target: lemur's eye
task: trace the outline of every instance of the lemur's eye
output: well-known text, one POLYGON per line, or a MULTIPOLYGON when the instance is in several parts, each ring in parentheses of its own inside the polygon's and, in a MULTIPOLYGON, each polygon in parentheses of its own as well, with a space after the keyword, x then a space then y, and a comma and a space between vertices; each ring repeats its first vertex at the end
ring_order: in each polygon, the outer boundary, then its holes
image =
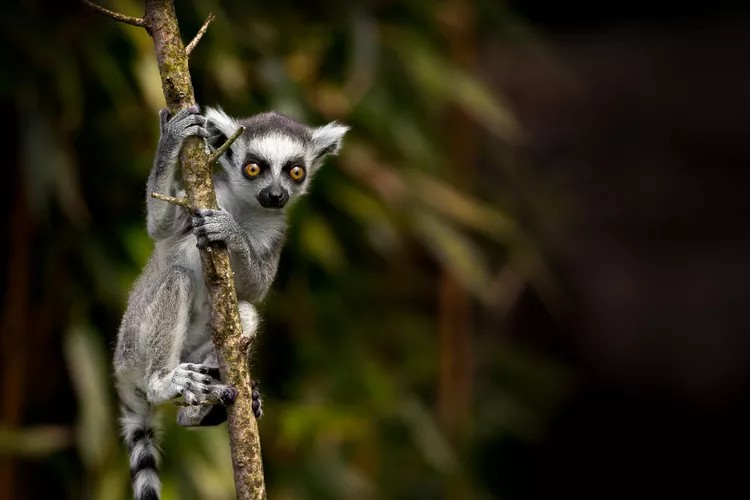
POLYGON ((295 166, 289 170, 289 175, 293 180, 297 181, 301 181, 305 176, 305 169, 299 166, 295 166))
POLYGON ((254 177, 260 174, 261 172, 261 167, 256 163, 248 163, 244 168, 245 173, 250 177, 254 177))

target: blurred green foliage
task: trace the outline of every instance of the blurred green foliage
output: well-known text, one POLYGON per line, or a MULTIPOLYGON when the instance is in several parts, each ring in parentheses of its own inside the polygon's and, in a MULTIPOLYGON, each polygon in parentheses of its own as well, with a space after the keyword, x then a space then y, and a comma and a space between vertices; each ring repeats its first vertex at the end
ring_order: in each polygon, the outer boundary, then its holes
MULTIPOLYGON (((315 180, 311 195, 295 207, 277 281, 263 307, 264 324, 255 355, 254 374, 261 380, 267 413, 260 425, 269 498, 433 498, 441 496, 448 478, 463 476, 477 499, 497 496, 489 486, 499 472, 483 455, 485 443, 540 437, 546 418, 564 395, 569 376, 563 367, 502 341, 502 321, 485 321, 482 336, 463 331, 478 351, 469 428, 459 443, 446 435, 436 420, 435 402, 439 365, 437 286, 444 271, 472 294, 479 317, 511 306, 513 294, 504 285, 509 268, 521 283, 549 297, 549 282, 535 246, 523 232, 502 190, 492 188, 508 166, 508 150, 524 136, 507 104, 473 71, 452 60, 446 38, 452 23, 466 22, 480 45, 497 36, 521 32, 519 23, 498 3, 487 0, 459 3, 472 15, 452 17, 451 2, 403 1, 226 2, 188 0, 176 2, 184 39, 193 36, 210 10, 218 16, 190 59, 197 100, 204 105, 220 105, 231 114, 245 115, 273 108, 315 125, 337 119, 352 126, 341 156, 329 162, 315 180), (452 133, 449 110, 459 110, 476 124, 476 135, 493 147, 483 148, 470 165, 454 165, 446 138, 452 133), (466 171, 466 182, 454 183, 455 171, 466 171)), ((19 125, 20 162, 29 205, 39 228, 35 288, 57 287, 55 267, 64 266, 65 353, 77 402, 76 463, 57 465, 72 498, 128 499, 128 467, 116 430, 116 407, 109 370, 112 344, 129 288, 152 250, 144 228, 144 187, 158 135, 157 112, 164 103, 150 38, 143 30, 115 23, 82 9, 22 1, 14 17, 2 17, 2 71, 0 97, 13 106, 19 125)), ((174 408, 164 409, 164 499, 229 499, 234 493, 225 428, 189 431, 174 426, 174 408)), ((119 0, 101 3, 122 13, 142 13, 141 1, 119 0)), ((66 444, 65 434, 50 429, 49 453, 66 444)), ((9 446, 0 432, 0 451, 9 446)), ((30 443, 25 450, 45 451, 30 443)))

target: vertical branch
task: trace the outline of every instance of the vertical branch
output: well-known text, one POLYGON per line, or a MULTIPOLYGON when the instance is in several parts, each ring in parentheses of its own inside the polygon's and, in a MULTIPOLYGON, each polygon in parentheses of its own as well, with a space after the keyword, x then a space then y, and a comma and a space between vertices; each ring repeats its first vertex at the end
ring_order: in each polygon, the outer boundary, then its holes
MULTIPOLYGON (((201 250, 200 254, 207 286, 211 311, 212 338, 218 354, 222 380, 239 391, 235 403, 227 406, 228 424, 237 497, 241 500, 266 498, 258 428, 252 409, 250 378, 243 341, 233 277, 228 251, 224 245, 216 244, 201 250)), ((173 0, 146 0, 145 20, 151 31, 165 99, 171 114, 196 103, 188 66, 188 57, 180 35, 173 0)), ((180 155, 183 182, 191 206, 217 209, 215 192, 211 176, 211 163, 201 138, 191 137, 185 143, 180 155)))

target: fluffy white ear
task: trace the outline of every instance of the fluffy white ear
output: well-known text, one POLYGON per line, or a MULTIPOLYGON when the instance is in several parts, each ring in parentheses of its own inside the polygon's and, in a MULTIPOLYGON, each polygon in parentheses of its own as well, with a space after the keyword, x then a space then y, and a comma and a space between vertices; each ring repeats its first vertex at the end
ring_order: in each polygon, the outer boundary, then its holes
POLYGON ((312 145, 314 153, 314 161, 318 161, 328 154, 337 154, 340 150, 343 137, 350 127, 336 122, 332 122, 320 127, 316 128, 312 130, 312 145))
POLYGON ((237 121, 228 115, 219 107, 218 108, 206 107, 205 112, 205 116, 208 122, 207 127, 210 134, 209 140, 209 144, 215 147, 219 146, 230 136, 237 131, 240 125, 237 121))

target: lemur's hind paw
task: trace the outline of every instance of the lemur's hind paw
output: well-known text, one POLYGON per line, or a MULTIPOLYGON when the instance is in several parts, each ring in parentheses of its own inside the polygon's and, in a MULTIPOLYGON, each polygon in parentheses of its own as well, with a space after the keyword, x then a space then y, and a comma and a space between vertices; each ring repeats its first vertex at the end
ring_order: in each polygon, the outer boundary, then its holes
POLYGON ((226 404, 233 402, 237 392, 234 388, 217 383, 215 379, 209 375, 211 368, 205 365, 189 363, 182 363, 173 371, 172 383, 175 389, 175 392, 182 396, 188 405, 200 405, 208 403, 215 403, 219 402, 226 404))
POLYGON ((252 408, 256 419, 260 419, 263 415, 262 400, 260 393, 258 389, 260 383, 256 380, 252 380, 252 393, 251 391, 252 398, 252 408))
POLYGON ((223 389, 218 394, 218 398, 221 403, 225 405, 232 404, 238 395, 238 391, 234 388, 230 386, 223 386, 223 389))
MULTIPOLYGON (((177 415, 177 423, 182 427, 215 426, 220 424, 227 420, 227 414, 225 404, 216 404, 214 405, 204 405, 188 406, 180 408, 177 415)), ((257 420, 263 416, 262 401, 258 387, 259 385, 257 381, 253 381, 251 394, 252 398, 252 409, 257 420)), ((236 390, 230 388, 234 393, 232 400, 236 397, 236 390)))

